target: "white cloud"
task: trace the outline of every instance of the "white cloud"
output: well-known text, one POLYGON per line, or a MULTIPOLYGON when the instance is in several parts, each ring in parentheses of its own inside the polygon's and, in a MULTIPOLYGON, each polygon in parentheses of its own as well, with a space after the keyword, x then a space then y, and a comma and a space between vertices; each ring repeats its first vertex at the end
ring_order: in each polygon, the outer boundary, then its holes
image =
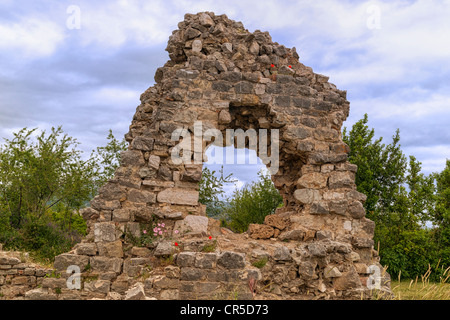
POLYGON ((118 0, 118 1, 99 4, 87 1, 79 5, 81 16, 81 29, 79 30, 83 45, 88 45, 92 43, 106 47, 119 47, 130 41, 143 46, 157 45, 166 42, 173 29, 175 29, 180 17, 173 13, 170 7, 161 0, 154 0, 149 2, 145 2, 132 0, 118 0))
POLYGON ((60 43, 61 44, 65 38, 64 32, 62 27, 52 21, 28 17, 14 23, 0 23, 0 49, 11 52, 11 57, 15 57, 17 55, 27 58, 36 58, 48 56, 54 53, 60 43))
POLYGON ((396 118, 401 117, 405 120, 422 118, 426 116, 435 115, 446 116, 450 119, 450 95, 446 95, 438 93, 426 93, 425 96, 420 94, 422 88, 408 88, 392 93, 394 94, 378 97, 352 101, 352 105, 359 106, 365 106, 370 113, 371 116, 375 118, 396 118))

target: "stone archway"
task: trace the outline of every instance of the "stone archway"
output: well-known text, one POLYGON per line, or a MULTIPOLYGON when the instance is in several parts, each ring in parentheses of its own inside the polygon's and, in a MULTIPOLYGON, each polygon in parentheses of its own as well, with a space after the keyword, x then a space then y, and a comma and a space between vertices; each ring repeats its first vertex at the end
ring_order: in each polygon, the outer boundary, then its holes
MULTIPOLYGON (((127 245, 123 234, 140 235, 140 225, 157 217, 171 232, 180 229, 184 221, 201 234, 221 235, 217 223, 206 218, 204 207, 198 203, 198 182, 201 177, 201 158, 208 142, 201 139, 209 128, 225 133, 227 129, 278 129, 279 169, 271 176, 286 205, 275 214, 287 224, 280 236, 281 240, 294 242, 290 248, 279 245, 272 253, 273 266, 266 277, 270 278, 280 271, 288 283, 297 283, 291 288, 281 282, 278 289, 279 295, 293 298, 321 296, 331 298, 361 297, 362 292, 368 293, 366 282, 371 272, 367 266, 375 264, 379 268, 377 253, 373 249, 373 222, 365 218, 363 203, 366 197, 357 191, 354 181, 357 168, 347 161, 348 146, 342 141, 340 129, 349 112, 349 103, 345 92, 328 82, 328 77, 314 73, 312 69, 301 64, 295 48, 290 49, 273 41, 268 33, 257 30, 251 34, 240 22, 233 21, 224 16, 206 12, 193 15, 187 14, 170 37, 167 47, 170 59, 163 67, 157 69, 155 76, 156 84, 143 93, 126 137, 130 148, 122 154, 121 165, 115 173, 115 178, 100 189, 99 194, 91 202, 91 207, 82 212, 92 232, 72 253, 59 256, 56 263, 60 270, 86 256, 93 269, 113 271, 111 287, 130 271, 139 255, 129 255, 122 249, 127 245), (200 163, 176 162, 172 156, 181 143, 172 136, 179 129, 184 134, 200 140, 201 149, 194 145, 189 153, 182 154, 191 160, 200 159, 200 163), (195 132, 195 124, 200 122, 202 126, 199 134, 195 132)), ((202 268, 203 263, 231 270, 247 267, 245 254, 226 252, 215 255, 212 262, 202 255, 199 267, 186 252, 179 253, 179 268, 202 268), (227 262, 220 263, 222 255, 227 262)), ((179 281, 207 281, 194 275, 179 281)), ((165 242, 166 249, 171 250, 171 245, 165 242)), ((157 256, 159 245, 152 253, 157 256)), ((177 294, 164 297, 181 297, 177 294)))

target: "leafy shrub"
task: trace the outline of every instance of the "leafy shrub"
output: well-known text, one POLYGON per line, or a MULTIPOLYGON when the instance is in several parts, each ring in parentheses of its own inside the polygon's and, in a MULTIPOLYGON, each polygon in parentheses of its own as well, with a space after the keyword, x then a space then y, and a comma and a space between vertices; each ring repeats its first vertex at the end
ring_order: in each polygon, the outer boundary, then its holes
POLYGON ((227 225, 233 230, 237 232, 243 232, 247 231, 249 225, 254 223, 261 224, 263 223, 266 216, 274 213, 277 208, 282 205, 283 199, 279 192, 275 187, 271 179, 270 173, 259 172, 258 174, 259 180, 250 184, 245 185, 242 189, 238 189, 234 192, 232 197, 229 201, 229 205, 226 209, 228 220, 227 225))

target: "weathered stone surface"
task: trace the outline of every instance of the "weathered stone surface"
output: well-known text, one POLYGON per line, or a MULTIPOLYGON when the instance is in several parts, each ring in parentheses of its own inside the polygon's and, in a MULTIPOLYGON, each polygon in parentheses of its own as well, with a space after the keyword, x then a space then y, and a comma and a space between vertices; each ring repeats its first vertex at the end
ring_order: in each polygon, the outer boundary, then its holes
POLYGON ((174 230, 174 235, 182 235, 188 233, 195 233, 202 234, 206 235, 208 231, 208 225, 209 221, 207 217, 200 216, 188 215, 183 220, 179 220, 175 222, 174 230), (179 233, 175 233, 176 229, 179 233))
POLYGON ((49 291, 43 288, 39 288, 31 290, 30 290, 25 293, 25 300, 57 300, 58 298, 56 294, 49 293, 49 291))
POLYGON ((353 269, 349 271, 342 273, 341 277, 335 278, 334 281, 333 286, 335 290, 347 290, 357 288, 361 286, 360 278, 359 277, 357 272, 353 269))
POLYGON ((360 219, 364 217, 365 215, 365 210, 361 202, 357 201, 353 201, 348 207, 348 211, 351 216, 355 219, 360 219))
POLYGON ((231 122, 232 120, 231 115, 228 110, 221 110, 219 114, 219 123, 222 124, 227 124, 231 122))
POLYGON ((326 250, 325 246, 319 243, 310 243, 312 244, 308 244, 307 247, 311 255, 319 257, 325 257, 326 255, 326 250))
POLYGON ((217 258, 217 254, 215 253, 207 253, 203 254, 200 254, 196 255, 195 264, 193 265, 197 268, 208 269, 214 268, 216 264, 217 258))
POLYGON ((320 193, 318 190, 306 189, 299 189, 294 192, 294 197, 299 203, 304 204, 312 204, 312 203, 320 200, 321 196, 320 197, 320 193))
POLYGON ((310 213, 314 215, 318 215, 329 214, 329 212, 328 203, 324 201, 320 201, 318 202, 314 202, 311 206, 310 213))
POLYGON ((167 256, 171 256, 169 255, 173 254, 175 248, 174 247, 173 243, 168 241, 162 241, 160 242, 159 242, 154 252, 154 255, 158 257, 167 256))
POLYGON ((337 267, 327 266, 326 268, 325 266, 323 273, 324 271, 324 277, 327 278, 337 278, 342 276, 342 274, 338 269, 337 267))
POLYGON ((223 267, 227 269, 235 269, 244 268, 245 266, 245 254, 233 252, 226 251, 219 255, 217 262, 218 265, 223 267))
POLYGON ((96 281, 85 282, 84 285, 84 289, 88 291, 100 293, 105 294, 105 295, 109 293, 111 285, 110 281, 106 280, 94 280, 96 281))
POLYGON ((115 224, 111 222, 101 222, 99 223, 95 223, 94 226, 94 236, 95 242, 104 242, 102 241, 110 242, 115 241, 117 238, 117 233, 115 224))
POLYGON ((103 272, 107 272, 112 271, 110 272, 120 273, 122 268, 123 260, 119 258, 110 258, 106 257, 96 256, 97 257, 92 257, 88 260, 91 266, 94 271, 103 272))
POLYGON ((121 154, 121 164, 124 166, 143 166, 145 163, 143 155, 141 151, 137 150, 126 150, 128 151, 123 151, 121 154))
POLYGON ((318 173, 312 172, 314 173, 309 173, 302 176, 297 182, 297 188, 316 189, 320 189, 326 187, 328 179, 326 175, 319 173, 318 173))
POLYGON ((215 26, 215 22, 214 21, 209 14, 205 13, 201 13, 199 16, 199 21, 202 26, 208 27, 215 26))
POLYGON ((348 172, 335 172, 337 171, 330 173, 329 184, 329 188, 331 189, 344 188, 353 188, 355 184, 354 181, 354 175, 348 172))
POLYGON ((198 39, 197 39, 193 41, 192 46, 192 51, 197 52, 201 52, 202 48, 202 41, 198 39))
POLYGON ((8 255, 0 255, 0 265, 16 265, 20 263, 22 261, 19 258, 7 256, 8 255))
POLYGON ((85 269, 88 264, 90 260, 91 259, 87 256, 86 256, 65 253, 55 257, 54 267, 57 271, 65 273, 68 267, 71 266, 78 266, 82 272, 85 269))
POLYGON ((278 238, 281 240, 293 240, 302 241, 304 238, 306 234, 306 230, 304 229, 296 229, 287 231, 281 233, 278 238))
POLYGON ((184 181, 194 182, 198 182, 201 180, 202 174, 202 165, 200 164, 185 164, 185 170, 181 177, 181 180, 184 181))
POLYGON ((271 238, 274 234, 274 230, 271 226, 265 225, 254 224, 250 224, 248 228, 248 232, 250 237, 254 239, 267 239, 271 238))
POLYGON ((143 300, 145 297, 145 293, 144 286, 145 285, 140 282, 137 282, 135 285, 128 290, 126 291, 124 300, 143 300))
POLYGON ((116 209, 113 211, 112 220, 112 221, 119 222, 126 222, 130 221, 130 210, 126 209, 116 209))
POLYGON ((349 203, 345 200, 338 200, 334 201, 330 201, 329 204, 329 212, 333 214, 345 215, 347 210, 348 204, 349 203))
POLYGON ((372 248, 374 244, 374 243, 373 239, 363 238, 357 237, 353 237, 352 239, 352 243, 354 247, 359 248, 372 248))
POLYGON ((77 255, 80 255, 93 256, 97 254, 97 247, 96 243, 80 243, 75 246, 75 251, 77 255))
POLYGON ((280 230, 284 230, 286 228, 286 224, 283 218, 277 215, 267 215, 264 220, 264 224, 276 228, 280 230))
POLYGON ((128 192, 128 200, 132 202, 139 203, 147 203, 151 204, 156 202, 156 197, 155 193, 141 190, 133 189, 128 192))
POLYGON ((97 245, 99 253, 102 256, 109 257, 122 258, 123 256, 122 240, 117 240, 113 242, 106 242, 98 243, 97 245))
POLYGON ((180 252, 177 256, 176 262, 179 267, 193 267, 195 263, 196 258, 196 254, 193 252, 180 252))
POLYGON ((281 246, 277 248, 276 248, 273 255, 274 259, 278 261, 289 261, 292 259, 291 256, 290 250, 286 247, 285 246, 281 246))
POLYGON ((198 204, 199 192, 194 190, 189 190, 177 188, 170 188, 162 191, 158 193, 157 197, 157 201, 163 203, 168 203, 182 205, 190 205, 194 206, 198 204))

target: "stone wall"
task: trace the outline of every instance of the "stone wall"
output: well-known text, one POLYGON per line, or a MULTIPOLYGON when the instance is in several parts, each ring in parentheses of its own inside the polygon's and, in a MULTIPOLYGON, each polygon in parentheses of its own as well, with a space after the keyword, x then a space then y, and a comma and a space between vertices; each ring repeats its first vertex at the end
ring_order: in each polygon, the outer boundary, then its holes
MULTIPOLYGON (((83 273, 83 290, 75 291, 79 298, 199 299, 233 295, 243 298, 262 297, 285 299, 336 299, 370 297, 368 285, 369 266, 380 268, 373 241, 374 223, 366 218, 363 206, 366 196, 356 191, 355 178, 357 167, 347 161, 348 146, 342 141, 341 128, 349 113, 349 103, 346 99, 346 92, 336 88, 326 76, 317 74, 299 62, 298 51, 273 42, 268 32, 250 32, 240 23, 209 11, 193 15, 188 13, 169 38, 167 49, 170 60, 155 72, 155 85, 144 92, 125 138, 129 143, 129 149, 122 153, 121 164, 112 180, 105 184, 82 215, 88 223, 89 235, 69 253, 57 256, 54 267, 64 278, 67 267, 77 265, 83 273), (279 167, 272 174, 272 179, 283 198, 284 205, 262 225, 251 225, 247 234, 235 235, 220 227, 219 222, 206 217, 204 206, 198 203, 198 191, 205 151, 213 139, 204 139, 209 129, 217 129, 214 143, 237 144, 225 138, 228 129, 256 130, 267 129, 271 139, 277 131, 279 140, 269 140, 268 148, 279 150, 279 167), (183 135, 183 146, 194 146, 190 149, 183 149, 183 162, 176 162, 173 157, 182 143, 172 137, 175 131, 183 135), (165 233, 146 240, 157 224, 162 225, 165 233)), ((383 274, 384 291, 389 292, 388 274, 383 274)), ((268 163, 269 169, 273 169, 273 163, 268 163)))

